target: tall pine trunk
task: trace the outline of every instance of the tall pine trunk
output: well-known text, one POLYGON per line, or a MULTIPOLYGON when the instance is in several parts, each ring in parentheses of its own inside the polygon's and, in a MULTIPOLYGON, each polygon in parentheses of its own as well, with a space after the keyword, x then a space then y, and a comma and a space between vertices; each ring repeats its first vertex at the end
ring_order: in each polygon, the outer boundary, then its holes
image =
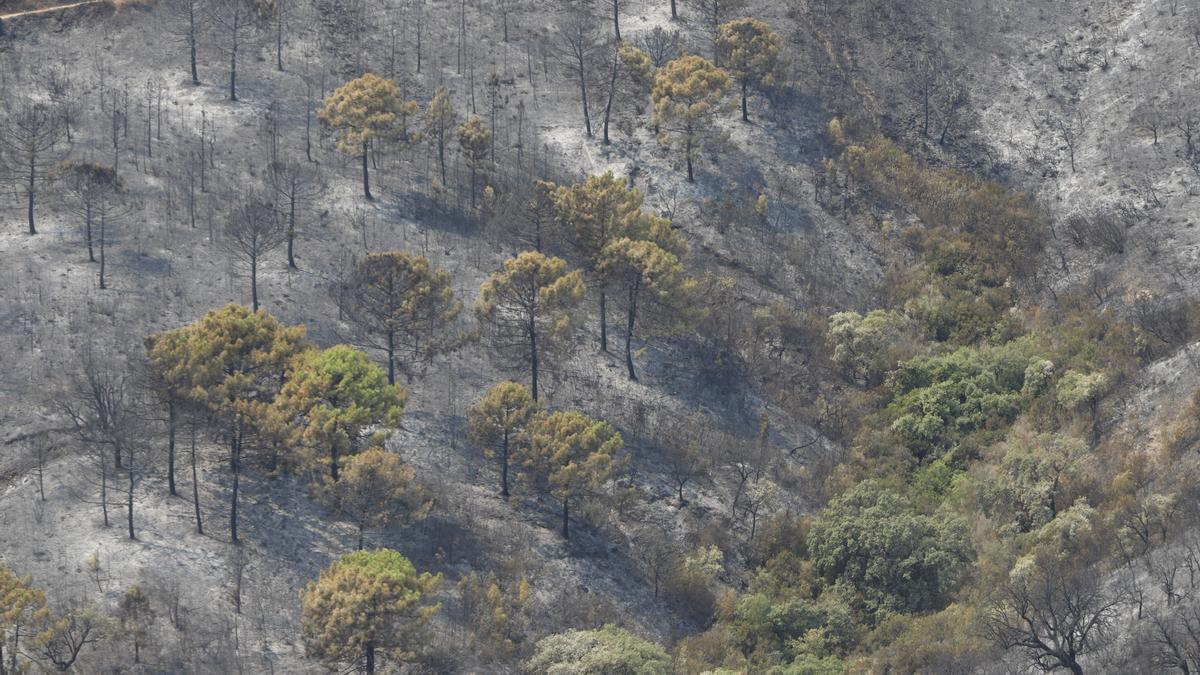
POLYGON ((607 331, 606 308, 606 292, 601 289, 599 296, 599 312, 600 334, 600 342, 602 351, 608 351, 607 331))
POLYGON ((241 445, 242 438, 241 425, 239 420, 231 437, 231 447, 230 466, 232 473, 232 483, 230 513, 230 524, 231 540, 232 544, 238 544, 238 506, 240 471, 241 445))
POLYGON ((193 85, 200 85, 201 83, 198 77, 195 13, 195 7, 193 3, 189 8, 189 31, 188 36, 189 48, 191 81, 193 85))
POLYGON ((240 19, 240 7, 235 5, 232 19, 231 34, 229 91, 229 97, 231 101, 237 101, 236 88, 236 66, 238 46, 238 32, 241 28, 240 19))
POLYGON ((277 70, 283 73, 284 69, 282 59, 283 12, 281 0, 277 0, 276 5, 276 44, 277 70))
POLYGON ((198 479, 196 437, 196 425, 194 420, 191 425, 191 451, 190 455, 191 465, 193 499, 197 534, 203 535, 203 526, 201 514, 198 479))
POLYGON ((168 454, 167 461, 169 494, 173 496, 177 496, 177 492, 175 478, 176 433, 176 407, 174 401, 168 401, 168 454))
POLYGON ((631 345, 636 316, 636 305, 638 292, 640 284, 640 279, 630 288, 628 301, 627 326, 625 337, 625 357, 629 379, 635 381, 637 380, 633 364, 631 345))
POLYGON ((107 463, 101 460, 101 491, 100 493, 104 528, 110 527, 110 523, 108 511, 107 492, 107 463))
POLYGON ((369 180, 368 157, 369 153, 368 144, 365 140, 363 143, 362 158, 362 174, 364 195, 367 200, 374 200, 370 190, 369 180))
POLYGON ((135 478, 134 455, 132 447, 130 448, 129 457, 127 494, 126 502, 128 535, 129 539, 136 540, 134 525, 134 500, 135 478))
POLYGON ((534 401, 538 400, 539 357, 538 352, 536 325, 536 310, 530 312, 528 324, 528 335, 530 343, 531 375, 531 393, 534 401))
POLYGON ((387 333, 387 347, 386 347, 388 366, 388 379, 389 385, 395 385, 395 331, 390 329, 387 333))
POLYGON ((440 169, 441 180, 443 187, 447 185, 447 175, 445 155, 444 129, 439 134, 437 145, 440 169))
POLYGON ((293 184, 289 202, 288 228, 287 235, 287 256, 289 268, 293 269, 297 269, 293 252, 295 236, 296 206, 295 187, 293 184))
POLYGON ((505 499, 509 498, 508 478, 509 468, 509 432, 506 427, 503 436, 501 459, 502 465, 502 472, 501 481, 502 485, 501 496, 505 499))
POLYGON ((252 310, 258 312, 259 306, 257 288, 257 255, 253 255, 250 257, 251 269, 251 279, 252 301, 252 310))
POLYGON ((99 289, 106 289, 106 215, 102 209, 100 216, 99 241, 100 254, 99 263, 99 289))
POLYGON ((610 145, 609 126, 614 99, 618 73, 619 61, 619 46, 620 38, 618 34, 617 40, 619 44, 614 49, 614 57, 611 72, 610 83, 604 115, 603 126, 603 145, 610 145))
POLYGON ((92 214, 91 203, 85 204, 85 234, 87 250, 88 250, 89 262, 94 263, 96 262, 94 251, 92 229, 92 214))
POLYGON ((586 135, 591 138, 593 134, 589 110, 586 81, 585 72, 585 64, 581 55, 578 59, 578 71, 581 94, 582 105, 585 122, 586 135))
POLYGON ((36 156, 34 152, 30 152, 30 156, 27 189, 27 212, 28 234, 33 235, 38 234, 35 227, 34 214, 36 171, 36 156))

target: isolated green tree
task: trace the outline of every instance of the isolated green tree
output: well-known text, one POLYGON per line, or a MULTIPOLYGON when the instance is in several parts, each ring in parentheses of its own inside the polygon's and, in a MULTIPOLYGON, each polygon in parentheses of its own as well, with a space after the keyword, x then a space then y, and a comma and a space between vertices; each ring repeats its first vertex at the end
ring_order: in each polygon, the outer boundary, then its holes
POLYGON ((469 425, 473 438, 485 447, 489 457, 495 455, 501 463, 501 497, 509 498, 509 467, 511 454, 527 442, 526 432, 538 409, 537 404, 526 387, 515 382, 505 381, 492 386, 477 403, 472 406, 468 412, 469 425))
POLYGON ((123 630, 130 638, 134 651, 134 664, 140 663, 141 648, 149 635, 149 629, 153 621, 154 613, 148 597, 139 586, 134 585, 129 588, 121 598, 118 608, 118 617, 123 630))
POLYGON ((768 90, 774 85, 779 65, 782 39, 774 33, 766 22, 751 18, 742 18, 729 21, 721 25, 718 31, 717 46, 722 64, 737 81, 740 86, 742 119, 749 122, 747 98, 750 87, 763 91, 768 90))
POLYGON ((327 97, 321 110, 317 112, 318 119, 338 133, 338 148, 347 155, 361 155, 364 196, 369 200, 373 198, 370 190, 368 160, 371 141, 377 139, 387 139, 396 132, 398 121, 405 105, 401 99, 399 87, 393 82, 371 73, 367 73, 344 84, 327 97))
POLYGON ((33 643, 46 637, 42 632, 49 616, 44 592, 32 584, 32 578, 28 576, 19 577, 0 561, 0 672, 6 672, 6 668, 18 673, 18 656, 23 650, 22 636, 26 636, 29 643, 33 643), (5 648, 10 650, 8 654, 4 653, 5 648))
POLYGON ((601 253, 597 271, 604 284, 615 292, 619 303, 624 305, 626 317, 624 349, 628 375, 631 380, 636 380, 632 351, 632 341, 640 310, 651 309, 653 318, 668 321, 674 316, 681 316, 681 312, 689 305, 695 282, 685 277, 683 267, 676 256, 650 241, 620 238, 607 245, 601 253))
POLYGON ((435 148, 439 163, 441 183, 444 187, 447 183, 446 156, 447 141, 457 122, 457 116, 451 103, 448 90, 444 87, 439 87, 427 105, 424 115, 424 135, 435 148))
POLYGON ((471 206, 473 210, 476 205, 477 174, 479 169, 488 158, 491 144, 491 133, 480 118, 473 116, 457 128, 457 138, 462 155, 470 170, 471 194, 471 206))
POLYGON ((206 313, 199 321, 164 339, 162 333, 150 337, 151 362, 159 377, 186 391, 191 402, 203 408, 212 420, 223 427, 223 435, 230 447, 229 464, 232 474, 230 505, 230 529, 232 542, 238 543, 239 482, 246 441, 253 438, 274 408, 274 400, 282 386, 288 365, 295 356, 309 347, 304 341, 304 328, 284 326, 264 311, 253 312, 244 306, 232 304, 206 313))
POLYGON ((503 269, 494 273, 481 286, 480 297, 475 306, 475 313, 485 328, 492 345, 515 363, 528 368, 531 380, 530 391, 534 400, 538 399, 539 374, 546 356, 569 337, 572 326, 572 310, 578 306, 584 295, 584 285, 579 270, 568 271, 567 263, 561 259, 530 251, 504 261, 503 269))
POLYGON ((598 274, 601 255, 607 245, 614 240, 623 237, 655 241, 662 247, 677 254, 682 252, 683 244, 667 219, 643 211, 643 196, 639 190, 628 187, 610 172, 600 175, 591 175, 585 181, 571 185, 557 187, 553 193, 553 199, 562 233, 572 252, 590 276, 599 296, 600 343, 602 350, 607 350, 607 289, 598 274))
POLYGON ((329 481, 325 491, 327 498, 340 513, 350 519, 358 531, 357 548, 362 551, 365 531, 369 529, 384 527, 394 523, 405 523, 424 519, 434 504, 425 488, 416 481, 413 468, 404 463, 398 454, 387 451, 380 447, 372 447, 347 459, 338 481, 329 481))
POLYGON ((654 121, 660 126, 660 142, 676 145, 682 150, 686 164, 688 182, 694 182, 693 164, 713 130, 722 100, 730 87, 730 79, 727 73, 706 59, 695 55, 687 55, 674 60, 657 71, 651 95, 654 121))
POLYGON ((426 362, 456 345, 457 339, 450 327, 461 311, 463 305, 454 296, 449 274, 433 266, 426 257, 399 251, 369 254, 350 274, 338 290, 337 300, 346 317, 365 335, 368 345, 386 353, 388 382, 394 385, 397 366, 410 378, 414 375, 418 362, 426 362))
POLYGON ((112 208, 112 201, 122 189, 122 184, 114 169, 110 166, 89 162, 67 162, 59 163, 50 177, 63 187, 74 200, 74 208, 83 218, 85 243, 88 253, 89 262, 96 262, 94 247, 93 226, 103 215, 112 208))
POLYGON ((323 350, 309 350, 295 358, 274 404, 286 425, 295 425, 297 440, 325 457, 319 462, 329 466, 331 480, 339 480, 339 458, 355 454, 363 449, 366 439, 381 442, 386 429, 398 427, 408 394, 398 386, 388 383, 385 373, 361 352, 347 345, 339 345, 323 350))
POLYGON ((370 674, 376 673, 380 654, 398 663, 406 661, 418 644, 413 633, 437 612, 441 605, 427 603, 440 583, 441 574, 418 573, 410 561, 398 552, 387 549, 351 553, 337 560, 302 592, 302 636, 308 654, 333 667, 349 664, 370 674))
POLYGON ((536 417, 529 429, 529 444, 522 452, 523 464, 530 469, 537 482, 562 505, 561 531, 564 538, 569 540, 569 517, 571 505, 579 499, 594 493, 610 478, 617 465, 616 453, 624 446, 621 435, 606 422, 595 420, 577 412, 558 411, 536 417))

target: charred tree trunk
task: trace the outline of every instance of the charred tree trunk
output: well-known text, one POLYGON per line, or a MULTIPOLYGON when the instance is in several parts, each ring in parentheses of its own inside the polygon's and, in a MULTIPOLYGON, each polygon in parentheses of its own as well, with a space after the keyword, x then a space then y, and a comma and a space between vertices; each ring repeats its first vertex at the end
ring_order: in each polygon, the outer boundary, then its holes
POLYGON ((640 284, 640 278, 629 290, 627 318, 627 327, 625 337, 625 357, 629 379, 635 381, 637 380, 633 363, 631 346, 637 310, 636 305, 638 292, 640 284))
POLYGON ((37 234, 34 217, 34 209, 37 171, 36 170, 36 155, 31 152, 29 159, 27 189, 27 216, 28 234, 33 235, 37 234))
POLYGON ((602 351, 607 352, 608 348, 607 333, 606 306, 606 294, 604 290, 601 290, 599 300, 600 343, 602 351))
POLYGON ((506 428, 503 435, 503 439, 501 453, 502 470, 501 481, 502 488, 501 493, 502 498, 507 499, 510 497, 508 485, 509 461, 509 430, 506 428))
POLYGON ((239 543, 238 536, 238 506, 240 471, 240 463, 242 447, 242 440, 241 423, 239 422, 231 438, 231 447, 230 466, 232 473, 232 482, 230 512, 230 524, 231 542, 235 545, 239 543))
POLYGON ((250 255, 251 280, 252 302, 252 311, 258 312, 259 306, 257 288, 257 271, 258 255, 250 255))
POLYGON ((129 454, 128 479, 126 501, 128 536, 130 540, 136 540, 134 525, 134 502, 135 480, 134 453, 131 447, 129 454))
POLYGON ((390 329, 387 333, 387 344, 386 348, 388 367, 388 379, 389 385, 395 385, 395 331, 390 329))
POLYGON ((609 132, 611 113, 613 105, 617 81, 619 62, 619 43, 620 39, 618 34, 618 45, 615 49, 611 71, 610 83, 604 115, 603 126, 603 145, 610 145, 610 137, 609 132))
POLYGON ((288 229, 287 232, 287 256, 289 268, 293 269, 297 269, 294 257, 295 224, 296 220, 296 202, 295 189, 294 186, 289 197, 288 229))
POLYGON ((539 364, 536 324, 536 311, 531 311, 529 316, 528 327, 528 335, 530 343, 531 375, 531 393, 534 401, 538 401, 538 386, 539 364))
POLYGON ((191 425, 191 449, 190 458, 191 464, 193 503, 194 507, 197 534, 203 535, 203 526, 201 514, 198 480, 196 440, 196 426, 194 422, 191 425))
POLYGON ((168 401, 168 441, 167 472, 169 494, 173 496, 177 496, 175 477, 176 433, 176 407, 174 401, 168 401))
POLYGON ((362 173, 364 196, 368 201, 372 201, 373 197, 370 190, 368 160, 369 153, 368 142, 364 141, 363 143, 362 160, 362 173))
POLYGON ((92 205, 89 203, 84 206, 85 212, 85 236, 89 259, 90 264, 96 262, 94 251, 92 231, 92 205))

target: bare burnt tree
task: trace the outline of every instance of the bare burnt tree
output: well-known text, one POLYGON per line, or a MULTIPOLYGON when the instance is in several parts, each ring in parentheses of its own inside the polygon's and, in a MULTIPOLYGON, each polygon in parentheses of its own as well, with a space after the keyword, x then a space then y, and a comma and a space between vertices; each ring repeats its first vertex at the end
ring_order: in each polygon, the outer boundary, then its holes
POLYGON ((136 404, 127 378, 113 362, 112 355, 99 355, 91 345, 84 349, 81 371, 71 393, 60 404, 60 409, 70 421, 77 435, 83 443, 85 460, 99 472, 99 499, 107 527, 110 481, 113 489, 124 497, 128 537, 135 540, 134 517, 135 490, 141 468, 136 461, 139 454, 139 420, 136 413, 136 404), (122 473, 127 480, 124 486, 118 485, 117 480, 122 473), (106 458, 110 452, 112 461, 111 469, 106 458))
POLYGON ((602 133, 603 145, 610 145, 610 122, 612 114, 614 102, 618 87, 618 78, 620 74, 620 69, 621 61, 618 42, 612 45, 612 52, 610 68, 610 75, 608 79, 607 98, 603 116, 602 133))
POLYGON ((283 57, 283 50, 285 26, 292 4, 290 0, 272 0, 270 9, 274 26, 274 35, 276 62, 276 69, 281 72, 284 72, 283 57))
POLYGON ((229 100, 237 102, 237 68, 239 56, 245 51, 257 46, 257 40, 263 35, 261 30, 265 17, 265 7, 256 0, 212 0, 208 7, 208 16, 217 34, 214 41, 218 48, 228 60, 229 66, 228 89, 229 100))
POLYGON ((594 18, 588 12, 581 9, 575 9, 566 13, 554 29, 553 42, 553 53, 565 74, 576 81, 580 91, 580 98, 586 133, 589 138, 593 135, 591 116, 589 108, 588 87, 594 64, 598 56, 607 54, 603 43, 597 35, 594 18))
POLYGON ((656 26, 650 31, 642 34, 637 40, 638 47, 647 53, 655 68, 660 68, 680 55, 680 34, 678 30, 668 31, 660 26, 656 26))
POLYGON ((1131 122, 1134 129, 1151 136, 1154 146, 1158 146, 1161 134, 1168 122, 1159 103, 1154 101, 1147 94, 1134 110, 1131 122))
POLYGON ((1169 115, 1170 125, 1175 129, 1183 143, 1183 147, 1178 154, 1188 168, 1200 167, 1200 112, 1200 106, 1188 99, 1175 102, 1169 115))
POLYGON ((53 109, 58 113, 67 144, 73 143, 72 132, 82 107, 82 93, 72 76, 75 55, 63 53, 61 62, 47 64, 40 72, 40 84, 53 109))
POLYGON ((687 485, 703 480, 707 475, 711 461, 710 451, 706 446, 703 420, 693 417, 686 417, 662 427, 665 432, 659 442, 665 447, 668 474, 676 493, 678 507, 685 507, 688 503, 684 492, 687 485))
POLYGON ((164 5, 167 32, 174 36, 183 46, 187 54, 190 82, 194 85, 201 84, 198 73, 198 55, 200 40, 208 27, 209 14, 206 10, 204 0, 171 0, 164 5))
POLYGON ((55 615, 56 619, 54 628, 41 644, 41 655, 59 672, 71 671, 84 648, 107 639, 111 633, 112 622, 97 606, 88 604, 81 598, 72 598, 55 615))
POLYGON ((985 622, 987 633, 1001 648, 1021 650, 1030 666, 1045 672, 1061 668, 1078 675, 1084 672, 1079 659, 1107 642, 1109 632, 1124 600, 1118 589, 1106 586, 1107 577, 1079 561, 1068 559, 1069 554, 1043 556, 1029 569, 1018 575, 1002 590, 1000 600, 985 622))
POLYGON ((44 479, 45 469, 47 464, 57 448, 55 440, 49 432, 34 435, 29 439, 30 453, 34 459, 38 491, 40 501, 46 501, 44 479))
POLYGON ((263 257, 278 248, 287 241, 288 231, 273 204, 255 198, 251 198, 235 207, 231 214, 224 232, 223 246, 228 252, 241 259, 249 268, 251 286, 252 308, 256 312, 259 307, 259 301, 257 277, 260 263, 263 257))
POLYGON ((1077 167, 1076 158, 1083 135, 1086 130, 1084 110, 1080 105, 1073 103, 1063 103, 1053 112, 1048 114, 1047 124, 1055 133, 1058 139, 1066 149, 1072 173, 1076 173, 1077 167))
POLYGON ((700 21, 705 31, 709 33, 712 41, 713 62, 720 67, 720 55, 716 45, 720 25, 736 17, 745 8, 746 0, 690 0, 700 17, 700 21))
MULTIPOLYGON (((907 69, 907 93, 917 107, 918 123, 921 136, 928 137, 930 133, 930 127, 936 106, 935 97, 941 87, 945 85, 944 72, 948 66, 948 60, 938 44, 919 51, 911 57, 911 63, 907 69)), ((898 65, 903 63, 905 59, 895 59, 898 65)))
POLYGON ((747 494, 747 490, 767 472, 773 461, 771 446, 761 438, 751 441, 730 436, 726 436, 715 441, 718 451, 718 461, 726 470, 732 480, 730 503, 730 518, 737 518, 738 510, 747 494))
POLYGON ((3 122, 0 126, 0 157, 25 194, 28 234, 37 234, 35 223, 35 203, 47 171, 56 161, 56 150, 62 138, 61 116, 49 106, 23 98, 5 106, 3 122))
POLYGON ((613 26, 613 39, 617 42, 621 42, 620 21, 621 0, 603 0, 603 4, 611 11, 611 15, 613 26))
POLYGON ((101 211, 111 210, 113 201, 121 189, 120 181, 112 167, 88 162, 63 162, 55 168, 51 175, 55 182, 63 187, 71 199, 71 208, 83 219, 85 243, 89 262, 97 262, 95 254, 95 239, 93 235, 94 226, 98 221, 101 211))
POLYGON ((522 0, 495 0, 495 9, 501 24, 503 42, 508 43, 510 40, 510 18, 521 9, 522 0))
POLYGON ((108 86, 101 83, 97 88, 97 94, 99 99, 100 109, 107 123, 107 134, 112 150, 112 167, 119 170, 122 145, 126 135, 125 130, 127 126, 127 107, 128 91, 114 86, 108 86))
POLYGON ((652 585, 654 598, 659 597, 662 584, 679 563, 682 553, 679 545, 667 528, 648 524, 635 531, 630 540, 630 550, 643 569, 644 573, 652 585))
POLYGON ((321 193, 324 187, 319 170, 315 165, 292 160, 273 162, 270 173, 271 187, 275 195, 277 208, 285 220, 286 228, 287 259, 289 268, 296 269, 294 248, 298 230, 299 220, 303 213, 321 193))
POLYGON ((107 248, 111 227, 128 215, 130 208, 125 202, 126 191, 122 182, 113 167, 89 162, 63 162, 57 166, 50 175, 55 181, 64 186, 67 192, 72 198, 72 208, 84 219, 84 238, 90 262, 98 263, 98 281, 100 290, 107 289, 107 248))

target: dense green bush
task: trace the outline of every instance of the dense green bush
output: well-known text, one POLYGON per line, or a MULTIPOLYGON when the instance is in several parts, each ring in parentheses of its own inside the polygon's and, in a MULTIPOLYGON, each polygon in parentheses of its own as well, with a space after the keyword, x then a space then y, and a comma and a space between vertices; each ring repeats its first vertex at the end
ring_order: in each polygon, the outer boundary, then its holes
POLYGON ((1012 422, 1023 409, 1025 376, 1033 355, 1031 343, 1026 340, 1018 340, 996 347, 964 347, 945 355, 915 358, 902 363, 887 379, 892 399, 888 407, 894 418, 891 426, 905 445, 918 459, 935 458, 945 453, 964 437, 978 430, 1001 428, 1012 422))
POLYGON ((938 609, 957 582, 964 567, 974 555, 965 523, 954 516, 940 513, 931 515, 919 513, 907 498, 867 479, 828 503, 812 524, 808 541, 809 554, 818 573, 862 610, 870 621, 895 612, 913 613, 938 609))
POLYGON ((534 655, 525 664, 525 672, 549 675, 665 675, 671 671, 671 659, 661 647, 638 637, 627 630, 611 625, 607 625, 599 629, 585 631, 577 630, 549 636, 539 641, 534 655))
POLYGON ((879 384, 887 373, 899 360, 911 354, 915 342, 911 322, 905 315, 893 310, 875 310, 864 316, 856 312, 841 312, 830 316, 826 339, 832 353, 831 360, 851 378, 861 377, 869 385, 879 384))

